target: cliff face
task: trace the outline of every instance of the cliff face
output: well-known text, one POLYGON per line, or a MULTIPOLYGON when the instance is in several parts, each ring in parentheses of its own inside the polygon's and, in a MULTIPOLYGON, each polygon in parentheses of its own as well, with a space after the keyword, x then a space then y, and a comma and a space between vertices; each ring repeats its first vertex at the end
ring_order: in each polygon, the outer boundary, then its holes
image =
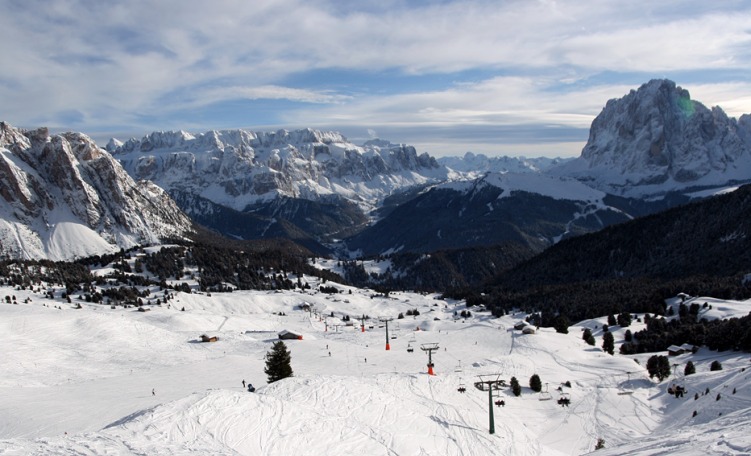
POLYGON ((68 259, 86 255, 103 253, 134 245, 157 242, 161 239, 184 237, 191 229, 191 223, 163 190, 146 181, 135 182, 114 158, 84 134, 72 133, 50 136, 47 129, 21 130, 2 122, 0 126, 0 197, 0 211, 3 215, 0 227, 0 250, 6 257, 68 259))
POLYGON ((220 205, 241 211, 252 205, 279 197, 298 198, 316 201, 335 195, 362 206, 364 210, 372 209, 378 201, 399 188, 445 178, 447 170, 426 154, 418 155, 413 147, 380 141, 357 146, 338 133, 306 129, 289 132, 285 130, 269 133, 259 133, 243 130, 211 131, 194 136, 185 132, 155 132, 139 140, 132 139, 124 143, 110 141, 108 148, 132 175, 140 179, 152 180, 171 193, 176 191, 198 195, 220 205))
POLYGON ((710 109, 690 98, 688 91, 677 86, 670 80, 652 80, 622 98, 610 100, 592 123, 589 139, 579 159, 562 166, 556 173, 572 175, 598 188, 612 193, 628 195, 663 192, 691 186, 720 185, 733 181, 746 181, 750 178, 751 160, 751 121, 744 116, 738 121, 729 117, 718 107, 710 109))

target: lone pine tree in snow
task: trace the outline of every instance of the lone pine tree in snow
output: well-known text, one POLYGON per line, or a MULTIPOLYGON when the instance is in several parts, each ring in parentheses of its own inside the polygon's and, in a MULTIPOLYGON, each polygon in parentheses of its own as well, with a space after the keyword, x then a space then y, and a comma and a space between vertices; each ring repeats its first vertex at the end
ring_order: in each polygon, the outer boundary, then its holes
POLYGON ((590 329, 586 328, 583 333, 582 337, 584 341, 588 344, 592 346, 594 346, 596 342, 594 337, 590 329))
POLYGON ((266 366, 264 371, 267 375, 268 383, 272 383, 279 380, 293 376, 293 372, 291 366, 291 355, 283 341, 274 342, 272 349, 266 355, 266 366))
POLYGON ((517 397, 521 395, 521 387, 516 377, 511 377, 510 381, 510 385, 512 389, 513 394, 517 397))
POLYGON ((529 384, 530 388, 534 391, 539 393, 542 389, 542 385, 540 377, 536 374, 533 374, 530 379, 529 384))
POLYGON ((612 355, 614 354, 614 337, 611 332, 606 332, 603 336, 603 342, 602 349, 606 352, 612 355))

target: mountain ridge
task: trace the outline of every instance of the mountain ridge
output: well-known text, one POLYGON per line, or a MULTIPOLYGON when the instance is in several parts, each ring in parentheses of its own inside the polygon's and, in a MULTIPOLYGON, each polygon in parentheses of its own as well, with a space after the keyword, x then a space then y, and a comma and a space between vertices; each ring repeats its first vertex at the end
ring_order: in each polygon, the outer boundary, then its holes
POLYGON ((148 181, 134 181, 111 155, 99 147, 87 136, 80 133, 66 133, 50 136, 47 129, 21 130, 2 122, 0 126, 0 180, 3 184, 0 202, 0 250, 6 255, 12 257, 59 260, 110 252, 140 244, 156 243, 163 239, 186 237, 192 229, 192 223, 174 204, 167 194, 160 188, 148 181))

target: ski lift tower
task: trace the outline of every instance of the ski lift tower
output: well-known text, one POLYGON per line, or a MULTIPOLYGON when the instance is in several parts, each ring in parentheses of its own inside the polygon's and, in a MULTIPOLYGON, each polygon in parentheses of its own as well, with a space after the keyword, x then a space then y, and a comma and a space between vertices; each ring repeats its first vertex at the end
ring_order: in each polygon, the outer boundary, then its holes
POLYGON ((393 320, 393 317, 379 317, 379 321, 384 322, 386 330, 386 343, 385 350, 390 350, 389 336, 388 329, 388 322, 393 320))
POLYGON ((476 388, 481 391, 489 391, 489 434, 495 434, 493 404, 493 389, 499 390, 505 382, 500 379, 500 373, 498 374, 488 374, 478 375, 480 380, 474 383, 476 388))
POLYGON ((429 357, 428 368, 428 375, 435 375, 433 369, 434 365, 432 362, 432 351, 439 349, 438 343, 427 343, 425 344, 421 344, 421 350, 427 352, 429 357))

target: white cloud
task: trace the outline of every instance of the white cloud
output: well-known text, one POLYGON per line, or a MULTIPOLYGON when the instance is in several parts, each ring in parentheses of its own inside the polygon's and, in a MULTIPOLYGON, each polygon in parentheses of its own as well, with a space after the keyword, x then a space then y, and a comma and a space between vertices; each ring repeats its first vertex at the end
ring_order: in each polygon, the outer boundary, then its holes
POLYGON ((709 2, 692 0, 616 2, 459 0, 436 3, 393 0, 368 4, 322 0, 215 0, 100 2, 86 0, 40 1, 9 1, 0 20, 0 51, 4 64, 0 80, 0 103, 10 122, 26 126, 64 122, 62 113, 81 112, 76 128, 156 128, 174 124, 173 115, 186 108, 197 112, 231 100, 289 100, 311 106, 286 113, 284 120, 296 125, 366 125, 379 130, 385 125, 441 127, 546 124, 585 129, 609 98, 619 97, 646 80, 669 73, 687 77, 677 82, 706 104, 719 104, 733 115, 751 111, 748 86, 743 76, 719 82, 717 74, 743 74, 751 69, 750 8, 747 2, 709 2), (317 70, 377 73, 384 70, 416 76, 465 72, 453 85, 417 87, 401 90, 352 90, 348 81, 302 81, 298 75, 317 70))

